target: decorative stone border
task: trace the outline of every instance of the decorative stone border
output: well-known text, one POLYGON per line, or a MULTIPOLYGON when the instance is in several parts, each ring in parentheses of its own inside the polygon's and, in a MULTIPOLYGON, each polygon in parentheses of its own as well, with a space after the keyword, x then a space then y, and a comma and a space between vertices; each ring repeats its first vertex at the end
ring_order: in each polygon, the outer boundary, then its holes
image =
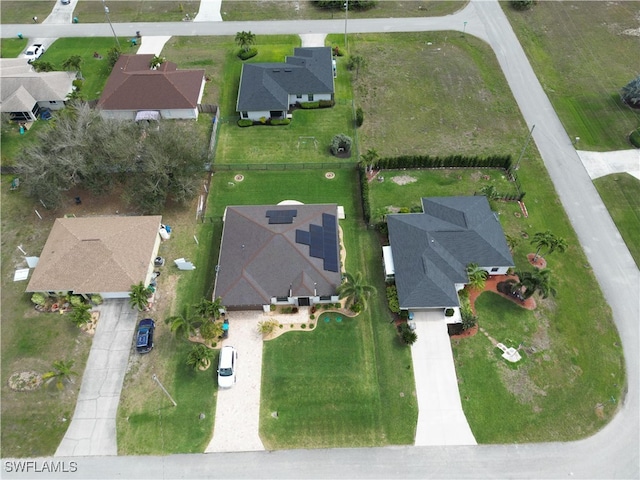
POLYGON ((40 388, 43 382, 42 376, 38 372, 32 371, 26 371, 22 372, 19 372, 12 374, 8 381, 9 387, 15 391, 32 391, 40 388))
POLYGON ((335 177, 335 173, 333 172, 326 172, 325 174, 325 178, 330 179, 334 179, 335 177))
POLYGON ((240 182, 244 180, 244 176, 240 174, 236 175, 235 175, 234 179, 236 182, 240 182))

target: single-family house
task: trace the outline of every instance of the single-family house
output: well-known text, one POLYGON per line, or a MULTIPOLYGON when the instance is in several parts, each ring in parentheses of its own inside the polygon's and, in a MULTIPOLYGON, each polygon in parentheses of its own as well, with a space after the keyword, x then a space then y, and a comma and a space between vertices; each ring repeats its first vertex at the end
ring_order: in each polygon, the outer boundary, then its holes
POLYGON ((0 111, 9 113, 11 120, 28 122, 37 120, 42 109, 58 110, 64 108, 67 97, 73 90, 73 81, 76 77, 76 72, 36 72, 31 65, 26 62, 23 57, 14 59, 0 59, 0 111))
POLYGON ((297 204, 270 206, 228 206, 225 211, 222 240, 216 272, 213 298, 220 297, 226 308, 232 310, 262 309, 268 311, 271 305, 282 305, 305 306, 339 301, 336 291, 341 282, 338 225, 338 206, 334 204, 297 204))
POLYGON ((458 293, 469 281, 466 269, 469 264, 474 263, 491 275, 506 274, 508 269, 515 265, 506 241, 504 233, 496 213, 492 211, 486 196, 422 197, 423 213, 387 214, 390 250, 383 253, 393 256, 386 263, 393 266, 400 308, 404 310, 415 310, 438 309, 459 307, 458 293))
POLYGON ((243 65, 240 81, 236 110, 239 114, 241 119, 250 119, 258 122, 261 118, 270 119, 277 119, 286 118, 292 106, 299 103, 323 100, 334 100, 334 71, 331 47, 299 47, 294 49, 294 56, 287 56, 284 63, 248 63, 243 65))
POLYGON ((28 284, 26 292, 69 292, 82 295, 99 294, 104 298, 127 298, 132 285, 142 282, 146 285, 150 284, 160 241, 161 216, 101 216, 97 217, 60 218, 56 219, 28 284))
POLYGON ((138 55, 121 55, 113 68, 97 105, 103 118, 126 120, 190 119, 198 119, 198 107, 203 95, 205 83, 205 71, 201 69, 193 70, 178 70, 175 63, 165 61, 154 69, 151 68, 152 54, 142 54, 138 55))

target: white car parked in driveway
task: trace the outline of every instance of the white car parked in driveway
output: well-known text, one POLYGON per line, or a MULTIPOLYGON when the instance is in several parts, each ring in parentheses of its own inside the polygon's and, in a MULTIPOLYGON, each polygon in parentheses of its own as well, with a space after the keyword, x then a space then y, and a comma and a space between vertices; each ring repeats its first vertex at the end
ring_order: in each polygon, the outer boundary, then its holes
POLYGON ((236 382, 237 350, 231 346, 224 346, 220 352, 217 374, 218 372, 218 386, 221 388, 231 388, 236 382))
POLYGON ((36 60, 43 54, 45 50, 42 44, 32 44, 27 50, 25 53, 25 57, 27 58, 28 63, 31 63, 36 60))

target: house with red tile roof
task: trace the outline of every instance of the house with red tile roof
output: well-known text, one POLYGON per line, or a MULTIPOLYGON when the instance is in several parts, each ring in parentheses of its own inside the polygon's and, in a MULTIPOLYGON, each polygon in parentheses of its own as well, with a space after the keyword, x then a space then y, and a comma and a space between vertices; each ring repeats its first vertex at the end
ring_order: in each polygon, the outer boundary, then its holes
POLYGON ((152 69, 151 62, 155 56, 151 54, 121 55, 115 65, 97 104, 103 118, 108 119, 138 120, 179 119, 198 119, 198 107, 203 95, 205 83, 205 73, 204 69, 192 70, 178 70, 175 63, 166 61, 152 69))

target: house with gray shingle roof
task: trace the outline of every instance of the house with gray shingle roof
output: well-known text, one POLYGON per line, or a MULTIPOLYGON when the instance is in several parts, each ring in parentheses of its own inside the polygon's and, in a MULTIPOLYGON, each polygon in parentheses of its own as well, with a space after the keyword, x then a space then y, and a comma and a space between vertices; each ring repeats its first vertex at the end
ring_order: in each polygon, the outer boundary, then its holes
POLYGON ((338 207, 334 204, 323 204, 307 205, 297 204, 270 206, 229 206, 225 209, 223 232, 214 288, 213 298, 220 297, 226 308, 232 310, 268 309, 271 304, 303 306, 340 301, 335 290, 342 283, 339 258, 338 207))
POLYGON ((165 61, 154 69, 150 67, 154 54, 142 54, 138 55, 121 55, 113 68, 97 105, 103 118, 130 120, 169 119, 198 119, 198 105, 201 101, 205 84, 205 73, 204 69, 190 70, 178 70, 176 63, 165 61))
POLYGON ((243 65, 240 81, 236 110, 242 119, 250 119, 255 121, 272 118, 277 119, 287 117, 291 107, 298 103, 323 100, 333 100, 334 94, 334 79, 331 47, 300 47, 294 49, 294 56, 288 56, 284 63, 248 63, 243 65))
POLYGON ((508 269, 515 265, 496 213, 492 211, 485 196, 422 197, 423 213, 395 214, 386 215, 400 309, 416 310, 459 307, 458 293, 468 281, 466 266, 474 262, 491 275, 506 274, 508 269))
POLYGON ((0 108, 2 112, 9 113, 12 120, 19 121, 36 121, 42 108, 47 108, 51 110, 58 110, 64 108, 67 95, 73 91, 73 81, 76 77, 76 72, 36 72, 31 65, 26 62, 23 57, 16 59, 0 59, 0 108))

